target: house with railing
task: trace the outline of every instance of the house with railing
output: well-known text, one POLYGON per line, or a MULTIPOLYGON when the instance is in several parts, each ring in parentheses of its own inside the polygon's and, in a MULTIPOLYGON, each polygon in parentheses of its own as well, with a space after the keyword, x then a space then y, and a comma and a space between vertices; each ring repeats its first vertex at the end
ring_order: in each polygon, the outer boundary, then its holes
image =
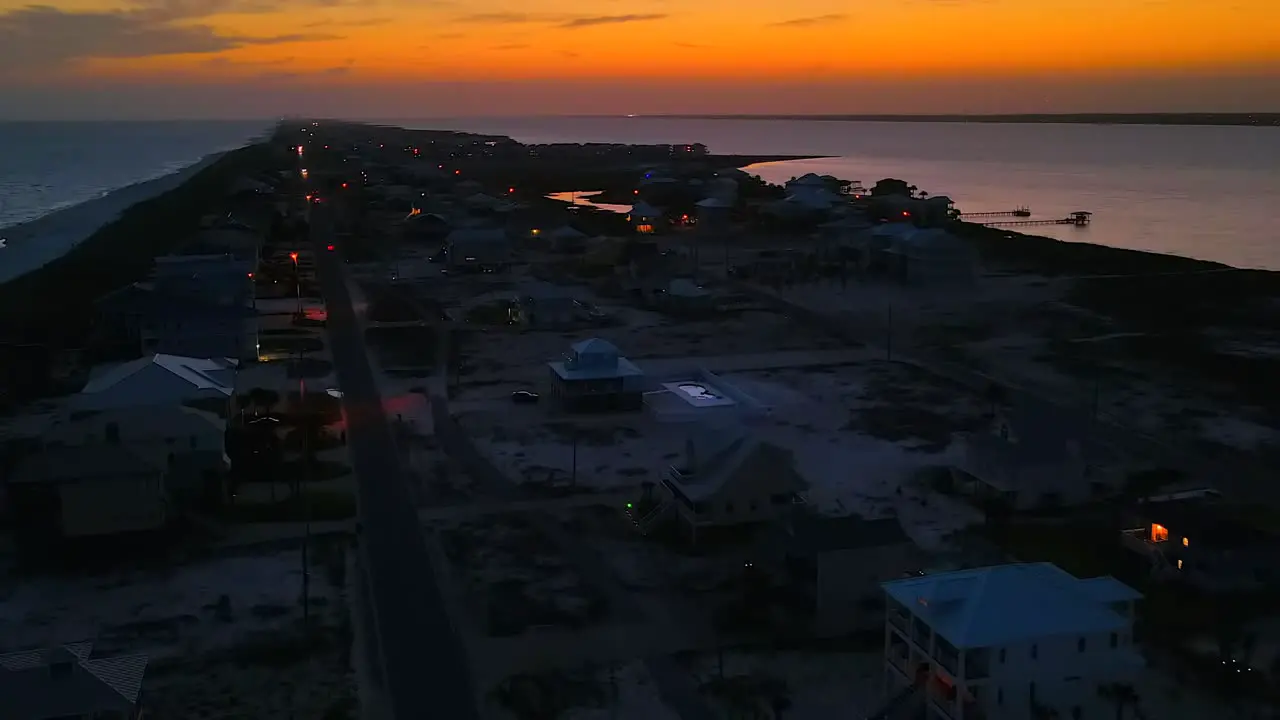
POLYGON ((1112 716, 1114 708, 1106 698, 1107 688, 1130 682, 1143 661, 1133 642, 1134 607, 1141 594, 1111 577, 1079 579, 1049 563, 1021 563, 912 577, 882 584, 886 598, 885 647, 886 697, 895 697, 914 685, 924 697, 928 717, 958 720, 1053 717, 1069 720, 1112 716))
POLYGON ((732 424, 721 427, 701 427, 689 436, 680 461, 666 469, 661 478, 663 499, 636 521, 643 531, 665 517, 675 517, 695 541, 701 531, 747 524, 773 522, 789 518, 794 506, 804 503, 803 492, 808 485, 796 468, 792 451, 761 439, 747 427, 732 424))

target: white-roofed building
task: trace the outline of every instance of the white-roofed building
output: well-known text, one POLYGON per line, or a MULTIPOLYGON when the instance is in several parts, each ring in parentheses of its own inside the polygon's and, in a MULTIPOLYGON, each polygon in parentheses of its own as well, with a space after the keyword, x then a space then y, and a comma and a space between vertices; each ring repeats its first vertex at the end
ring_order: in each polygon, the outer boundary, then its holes
POLYGON ((198 358, 160 354, 98 369, 91 374, 89 382, 70 403, 75 410, 101 410, 134 407, 177 405, 199 401, 223 401, 229 409, 234 390, 237 361, 227 358, 198 358))
POLYGON ((1115 706, 1099 694, 1100 687, 1130 681, 1143 662, 1133 643, 1134 606, 1141 594, 1111 577, 1079 579, 1049 563, 1022 563, 934 574, 884 583, 887 605, 885 630, 886 680, 890 696, 900 696, 904 688, 919 688, 931 717, 957 720, 1043 717, 1039 709, 1052 710, 1061 718, 1109 717, 1115 706))

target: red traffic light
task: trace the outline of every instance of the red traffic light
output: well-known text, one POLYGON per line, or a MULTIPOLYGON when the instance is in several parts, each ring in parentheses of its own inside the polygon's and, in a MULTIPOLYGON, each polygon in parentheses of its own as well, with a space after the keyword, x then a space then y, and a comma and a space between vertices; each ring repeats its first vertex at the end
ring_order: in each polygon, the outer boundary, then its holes
POLYGON ((334 251, 335 247, 335 246, 331 244, 327 246, 327 250, 330 251, 334 251))

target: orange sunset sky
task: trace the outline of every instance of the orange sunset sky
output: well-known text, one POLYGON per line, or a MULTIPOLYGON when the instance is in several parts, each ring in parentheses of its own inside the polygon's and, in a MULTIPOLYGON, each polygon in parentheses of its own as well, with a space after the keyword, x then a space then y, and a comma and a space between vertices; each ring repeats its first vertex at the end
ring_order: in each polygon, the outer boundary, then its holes
POLYGON ((47 5, 0 0, 0 117, 261 117, 293 113, 372 117, 595 113, 858 113, 1236 111, 1280 111, 1280 0, 881 0, 860 4, 842 0, 654 0, 649 2, 537 0, 48 0, 47 5))

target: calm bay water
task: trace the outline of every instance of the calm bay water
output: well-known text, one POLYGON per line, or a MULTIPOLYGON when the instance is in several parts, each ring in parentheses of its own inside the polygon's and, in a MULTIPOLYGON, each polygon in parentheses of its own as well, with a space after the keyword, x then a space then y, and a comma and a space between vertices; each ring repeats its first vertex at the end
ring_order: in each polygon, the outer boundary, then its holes
POLYGON ((811 121, 723 120, 672 120, 641 118, 573 118, 501 119, 491 118, 398 122, 403 125, 502 134, 531 142, 705 143, 714 153, 824 155, 826 159, 755 166, 750 170, 775 183, 812 171, 870 184, 884 177, 899 177, 932 194, 948 195, 966 212, 997 211, 1028 205, 1036 218, 1057 218, 1080 209, 1095 213, 1090 227, 1051 226, 1027 228, 1028 232, 1070 240, 1196 257, 1239 267, 1280 269, 1280 131, 1275 128, 948 123, 867 123, 811 121))
POLYGON ((240 147, 273 126, 269 121, 239 122, 164 122, 0 123, 0 228, 32 220, 53 211, 93 199, 118 188, 162 176, 192 164, 209 153, 240 147))

